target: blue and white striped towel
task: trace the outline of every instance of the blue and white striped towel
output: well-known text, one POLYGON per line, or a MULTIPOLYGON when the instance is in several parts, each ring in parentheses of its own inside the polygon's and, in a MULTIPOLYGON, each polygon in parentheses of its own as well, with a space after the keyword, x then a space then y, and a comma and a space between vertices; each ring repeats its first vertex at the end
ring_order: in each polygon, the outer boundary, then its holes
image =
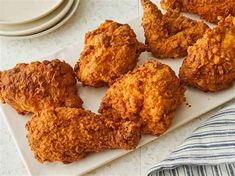
POLYGON ((171 153, 169 157, 157 165, 151 168, 147 174, 149 176, 235 176, 235 104, 231 106, 220 111, 212 117, 201 126, 194 131, 192 135, 185 140, 175 151, 171 153))

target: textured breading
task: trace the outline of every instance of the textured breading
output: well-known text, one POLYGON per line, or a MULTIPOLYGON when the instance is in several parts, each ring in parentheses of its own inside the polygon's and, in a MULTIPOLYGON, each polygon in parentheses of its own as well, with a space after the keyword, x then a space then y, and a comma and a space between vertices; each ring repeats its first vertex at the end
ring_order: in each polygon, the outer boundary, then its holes
POLYGON ((64 62, 63 62, 56 59, 51 61, 35 62, 28 64, 18 64, 12 69, 0 72, 0 99, 3 103, 7 103, 13 107, 19 114, 24 114, 28 112, 36 112, 49 107, 56 107, 60 106, 73 107, 82 107, 82 100, 77 96, 76 81, 75 75, 71 66, 64 62))
POLYGON ((103 115, 97 115, 89 111, 78 108, 70 108, 63 107, 55 109, 53 108, 36 113, 26 125, 28 132, 27 137, 31 148, 35 156, 40 162, 49 161, 61 161, 65 163, 68 163, 79 160, 91 152, 98 152, 107 149, 134 149, 137 145, 140 139, 140 125, 134 122, 128 121, 123 121, 102 116, 103 115))
POLYGON ((146 41, 145 43, 149 46, 150 50, 154 56, 161 58, 177 58, 181 57, 186 56, 187 52, 187 48, 195 43, 197 39, 201 38, 208 27, 205 23, 196 21, 193 20, 180 15, 179 11, 170 11, 163 15, 156 5, 149 0, 141 0, 144 12, 142 20, 142 25, 144 29, 145 37, 146 41))
POLYGON ((135 67, 137 63, 139 55, 146 50, 146 46, 138 41, 134 32, 128 24, 122 24, 109 20, 104 21, 98 28, 93 31, 87 33, 85 37, 85 46, 75 67, 75 71, 78 78, 84 85, 98 87, 106 85, 110 85, 119 77, 135 67))
POLYGON ((178 9, 185 12, 191 12, 197 14, 202 18, 208 21, 213 23, 217 23, 218 22, 218 18, 219 16, 226 17, 229 15, 231 15, 235 16, 235 1, 233 0, 161 0, 161 6, 165 9, 167 10, 178 9))
POLYGON ((99 111, 102 114, 110 115, 111 116, 115 115, 120 116, 125 119, 136 120, 140 120, 142 125, 142 133, 149 133, 157 135, 161 135, 163 133, 167 130, 171 123, 176 109, 185 99, 184 95, 185 89, 181 84, 179 80, 176 76, 174 72, 170 67, 159 62, 154 60, 150 60, 128 73, 116 81, 107 91, 102 101, 99 111))
POLYGON ((218 91, 230 87, 235 79, 235 17, 230 16, 226 18, 227 19, 222 18, 217 27, 206 32, 202 39, 198 40, 196 44, 188 49, 188 57, 184 61, 180 69, 180 78, 184 83, 198 88, 204 91, 218 91))

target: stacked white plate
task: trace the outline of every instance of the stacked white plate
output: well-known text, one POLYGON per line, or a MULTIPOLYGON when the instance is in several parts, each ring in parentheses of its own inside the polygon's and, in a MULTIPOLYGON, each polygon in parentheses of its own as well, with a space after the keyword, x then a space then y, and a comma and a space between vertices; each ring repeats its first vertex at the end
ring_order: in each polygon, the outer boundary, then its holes
POLYGON ((9 38, 20 39, 31 38, 40 36, 51 32, 59 27, 65 23, 74 13, 79 3, 79 0, 0 0, 0 36, 9 38))

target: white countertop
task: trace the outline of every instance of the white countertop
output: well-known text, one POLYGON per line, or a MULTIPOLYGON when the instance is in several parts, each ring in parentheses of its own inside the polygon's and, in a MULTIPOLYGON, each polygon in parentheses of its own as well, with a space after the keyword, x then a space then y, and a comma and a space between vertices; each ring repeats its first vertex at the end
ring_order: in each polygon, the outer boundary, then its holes
MULTIPOLYGON (((26 57, 36 57, 46 55, 71 44, 79 41, 83 42, 83 36, 86 31, 97 25, 107 19, 112 19, 124 23, 133 18, 137 17, 139 14, 139 9, 138 0, 120 0, 116 1, 112 0, 81 0, 79 7, 74 16, 63 26, 50 34, 38 38, 25 40, 14 40, 0 39, 0 59, 1 65, 4 64, 4 67, 9 68, 14 66, 12 60, 20 60, 26 57)), ((131 175, 140 176, 144 176, 147 170, 153 165, 161 161, 178 145, 197 127, 217 110, 214 110, 178 129, 141 148, 102 167, 86 175, 89 176, 127 176, 131 175)), ((28 175, 26 170, 17 151, 13 140, 8 131, 7 127, 2 118, 0 118, 0 176, 17 176, 28 175)))

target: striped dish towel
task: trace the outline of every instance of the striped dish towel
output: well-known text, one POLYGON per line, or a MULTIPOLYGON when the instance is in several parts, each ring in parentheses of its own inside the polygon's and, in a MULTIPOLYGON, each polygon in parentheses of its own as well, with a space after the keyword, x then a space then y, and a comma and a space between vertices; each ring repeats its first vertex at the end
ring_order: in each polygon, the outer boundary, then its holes
POLYGON ((193 134, 184 141, 175 151, 171 153, 169 157, 150 169, 147 174, 149 176, 235 176, 235 104, 220 111, 193 132, 193 134))

